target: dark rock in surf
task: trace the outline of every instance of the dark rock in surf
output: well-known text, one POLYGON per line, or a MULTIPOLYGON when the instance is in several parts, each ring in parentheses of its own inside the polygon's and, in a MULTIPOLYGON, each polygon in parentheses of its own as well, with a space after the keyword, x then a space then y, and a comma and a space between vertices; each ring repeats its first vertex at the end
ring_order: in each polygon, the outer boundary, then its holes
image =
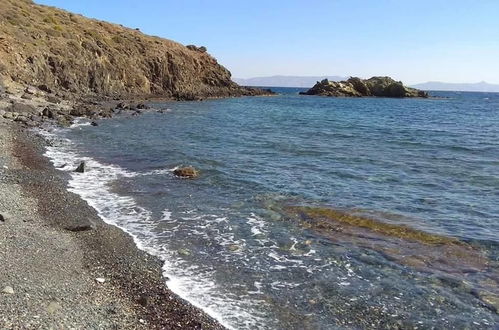
POLYGON ((122 102, 121 102, 116 105, 116 109, 121 110, 130 110, 131 108, 131 107, 128 103, 122 102))
POLYGON ((85 162, 81 162, 77 168, 76 168, 74 172, 80 173, 84 173, 85 171, 85 162))

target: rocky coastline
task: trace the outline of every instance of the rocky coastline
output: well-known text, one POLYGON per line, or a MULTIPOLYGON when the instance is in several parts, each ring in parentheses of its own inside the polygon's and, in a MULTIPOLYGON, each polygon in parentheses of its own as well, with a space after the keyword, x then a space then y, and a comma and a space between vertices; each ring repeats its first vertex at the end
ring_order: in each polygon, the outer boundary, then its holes
POLYGON ((78 196, 66 190, 68 175, 56 170, 43 155, 46 141, 35 133, 33 128, 50 129, 54 126, 70 126, 75 118, 84 117, 99 125, 96 120, 119 115, 136 116, 149 111, 166 112, 161 108, 150 108, 150 102, 166 100, 200 101, 210 98, 273 95, 270 90, 242 87, 231 81, 231 73, 218 63, 207 51, 206 47, 184 46, 173 41, 145 35, 138 30, 87 18, 51 7, 38 5, 30 0, 0 0, 0 261, 0 329, 46 328, 83 329, 223 329, 217 321, 171 292, 162 273, 162 261, 140 250, 130 236, 118 228, 104 223, 95 210, 78 196))
MULTIPOLYGON (((180 100, 164 97, 149 97, 131 96, 127 99, 115 98, 115 99, 103 96, 83 97, 74 96, 66 98, 57 93, 46 92, 36 87, 12 84, 7 87, 0 85, 0 118, 17 123, 25 127, 35 127, 55 125, 65 127, 70 126, 76 118, 86 118, 92 121, 108 118, 118 115, 127 114, 131 116, 136 116, 153 111, 163 113, 166 109, 150 107, 150 103, 158 103, 162 101, 178 101, 180 100)), ((251 96, 266 95, 274 95, 271 90, 251 90, 247 90, 255 93, 251 96)), ((202 101, 201 98, 194 101, 202 101)))
POLYGON ((305 92, 299 93, 302 95, 316 95, 334 97, 380 97, 403 98, 428 98, 429 96, 427 92, 404 86, 402 82, 393 79, 389 77, 374 77, 367 79, 361 79, 356 77, 352 77, 345 81, 336 82, 325 79, 317 83, 311 88, 305 92))
POLYGON ((199 101, 210 98, 273 95, 271 90, 239 86, 231 80, 231 73, 209 54, 207 48, 191 45, 185 46, 171 40, 146 35, 138 30, 89 18, 52 7, 39 5, 30 0, 0 0, 0 118, 16 121, 30 127, 38 126, 47 121, 66 126, 76 117, 86 117, 91 119, 111 117, 115 112, 130 111, 137 115, 146 109, 140 105, 152 100, 178 100, 199 101))

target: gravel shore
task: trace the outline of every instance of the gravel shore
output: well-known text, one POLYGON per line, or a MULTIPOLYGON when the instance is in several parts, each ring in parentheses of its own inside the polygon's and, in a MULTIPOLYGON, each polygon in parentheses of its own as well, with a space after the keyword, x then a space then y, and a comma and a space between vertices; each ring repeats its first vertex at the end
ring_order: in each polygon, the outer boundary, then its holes
POLYGON ((161 261, 137 249, 131 237, 116 227, 104 223, 90 206, 76 195, 66 190, 67 174, 54 169, 46 158, 42 156, 45 142, 35 134, 14 123, 0 118, 0 329, 223 329, 221 325, 198 309, 192 306, 169 291, 161 272, 161 261))

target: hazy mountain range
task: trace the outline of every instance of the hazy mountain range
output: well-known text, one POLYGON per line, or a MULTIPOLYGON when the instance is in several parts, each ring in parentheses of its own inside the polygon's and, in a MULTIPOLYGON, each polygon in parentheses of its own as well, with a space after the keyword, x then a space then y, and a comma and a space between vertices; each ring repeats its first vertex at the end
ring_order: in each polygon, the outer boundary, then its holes
MULTIPOLYGON (((290 76, 276 75, 278 76, 258 77, 245 79, 239 78, 233 78, 234 81, 239 84, 245 86, 283 87, 293 87, 310 88, 318 81, 320 81, 326 78, 332 81, 346 80, 349 77, 335 76, 290 76)), ((470 83, 457 83, 435 82, 433 81, 409 86, 423 90, 457 91, 491 92, 499 92, 499 84, 490 84, 486 82, 470 83)))
POLYGON ((476 83, 455 83, 433 82, 429 82, 418 84, 412 85, 411 87, 424 90, 449 91, 461 91, 484 92, 499 92, 499 84, 490 84, 484 81, 476 83))
POLYGON ((296 87, 309 88, 313 86, 316 82, 327 78, 332 81, 338 81, 347 79, 346 77, 336 76, 286 76, 276 75, 278 76, 260 77, 250 78, 246 79, 238 78, 233 78, 233 80, 240 85, 245 86, 275 87, 296 87))

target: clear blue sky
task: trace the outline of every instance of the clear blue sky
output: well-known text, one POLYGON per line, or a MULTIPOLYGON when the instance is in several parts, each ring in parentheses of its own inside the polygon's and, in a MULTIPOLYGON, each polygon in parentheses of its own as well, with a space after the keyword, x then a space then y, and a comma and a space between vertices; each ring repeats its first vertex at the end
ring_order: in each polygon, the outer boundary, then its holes
POLYGON ((227 0, 83 0, 36 0, 37 3, 52 5, 91 17, 122 24, 134 28, 138 27, 145 33, 164 37, 186 44, 202 45, 236 76, 241 78, 272 75, 335 75, 368 77, 374 75, 389 75, 410 84, 434 80, 453 82, 475 82, 484 80, 493 83, 499 83, 499 0, 493 0, 316 0, 255 0, 249 1, 227 0))

